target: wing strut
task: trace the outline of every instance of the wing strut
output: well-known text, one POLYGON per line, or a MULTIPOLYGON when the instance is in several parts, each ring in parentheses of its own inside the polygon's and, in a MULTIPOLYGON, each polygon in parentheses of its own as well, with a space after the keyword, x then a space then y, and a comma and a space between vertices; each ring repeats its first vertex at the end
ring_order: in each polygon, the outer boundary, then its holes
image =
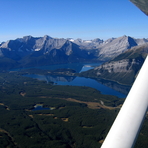
POLYGON ((147 111, 148 105, 148 57, 147 57, 130 91, 121 109, 112 126, 104 142, 101 147, 102 148, 133 148, 135 141, 137 137, 144 118, 147 111))

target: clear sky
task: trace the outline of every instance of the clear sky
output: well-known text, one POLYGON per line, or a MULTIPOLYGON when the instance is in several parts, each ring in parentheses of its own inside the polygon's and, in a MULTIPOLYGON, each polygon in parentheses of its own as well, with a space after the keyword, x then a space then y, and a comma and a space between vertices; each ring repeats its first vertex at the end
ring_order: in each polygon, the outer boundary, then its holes
POLYGON ((99 38, 105 40, 112 37, 119 37, 125 35, 137 38, 148 38, 148 17, 142 12, 134 5, 128 0, 0 0, 0 42, 23 37, 23 36, 30 35, 36 37, 40 37, 46 35, 53 37, 62 38, 75 38, 90 39, 99 38))

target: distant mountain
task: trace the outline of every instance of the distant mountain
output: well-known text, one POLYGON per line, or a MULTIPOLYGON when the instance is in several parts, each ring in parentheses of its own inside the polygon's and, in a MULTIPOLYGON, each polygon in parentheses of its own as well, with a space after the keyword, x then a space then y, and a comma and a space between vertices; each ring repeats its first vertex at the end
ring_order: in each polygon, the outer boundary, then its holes
POLYGON ((98 38, 97 38, 93 40, 83 40, 79 38, 75 40, 74 39, 70 39, 68 40, 78 45, 82 48, 87 49, 91 48, 92 49, 97 49, 100 45, 100 43, 101 45, 104 41, 98 38))
POLYGON ((17 40, 10 40, 4 43, 0 46, 0 49, 3 54, 3 56, 16 60, 20 60, 21 59, 27 55, 32 54, 30 53, 41 51, 39 50, 44 50, 43 54, 46 54, 46 50, 49 50, 47 51, 54 49, 54 48, 58 49, 67 41, 64 39, 54 39, 48 36, 41 37, 39 38, 35 38, 31 36, 24 36, 26 37, 15 39, 17 40))
POLYGON ((94 55, 99 58, 99 60, 103 61, 107 61, 112 59, 119 55, 120 54, 126 51, 132 47, 140 45, 147 43, 148 43, 148 39, 137 39, 127 36, 121 36, 123 37, 115 38, 111 38, 105 41, 99 39, 99 38, 92 40, 85 40, 79 39, 75 40, 71 39, 70 41, 71 41, 79 45, 81 48, 89 50, 89 48, 92 52, 92 49, 98 49, 94 51, 94 55))
MULTIPOLYGON (((6 42, 1 43, 0 46, 0 65, 4 65, 6 64, 7 69, 12 68, 14 68, 14 65, 18 67, 25 67, 38 66, 54 64, 72 63, 77 62, 85 62, 108 61, 114 58, 120 54, 126 51, 132 47, 144 44, 148 42, 148 39, 135 39, 131 37, 125 36, 117 38, 112 38, 105 41, 101 40, 102 39, 97 38, 93 40, 71 39, 57 38, 53 38, 49 36, 45 35, 44 37, 38 37, 26 36, 22 38, 18 38, 15 40, 10 40, 6 42)), ((1 66, 1 70, 2 69, 6 66, 1 66)))
MULTIPOLYGON (((26 36, 22 38, 19 38, 15 40, 10 40, 6 42, 1 44, 0 49, 0 58, 6 58, 15 63, 17 63, 16 65, 20 67, 35 66, 47 65, 54 64, 70 63, 75 62, 88 62, 92 60, 97 59, 94 55, 87 51, 83 49, 80 49, 78 45, 66 39, 64 39, 52 38, 46 35, 47 36, 36 38, 35 38, 31 36, 26 36)), ((12 64, 9 66, 12 67, 12 64)))
POLYGON ((98 56, 100 60, 109 60, 113 58, 126 51, 132 47, 136 46, 141 45, 148 42, 148 40, 146 39, 135 39, 131 37, 127 36, 121 36, 123 37, 116 38, 112 38, 107 40, 102 44, 99 47, 100 51, 98 56))
MULTIPOLYGON (((92 59, 92 56, 88 54, 85 50, 81 50, 78 45, 75 44, 67 40, 66 40, 62 46, 57 48, 52 45, 56 43, 54 42, 49 46, 48 47, 45 43, 44 47, 39 50, 35 52, 33 52, 27 56, 20 60, 21 66, 25 67, 32 66, 38 66, 45 65, 56 64, 69 63, 78 62, 82 62, 89 61, 89 59, 92 59)), ((56 42, 58 41, 59 42, 57 39, 56 42)), ((63 41, 62 39, 61 43, 63 41)), ((59 44, 58 45, 59 47, 59 44)))
POLYGON ((148 43, 145 44, 141 45, 140 45, 132 48, 116 57, 112 60, 101 65, 92 70, 82 73, 83 76, 98 78, 101 78, 110 80, 118 82, 123 84, 130 85, 134 82, 135 78, 137 75, 145 59, 148 52, 148 43))

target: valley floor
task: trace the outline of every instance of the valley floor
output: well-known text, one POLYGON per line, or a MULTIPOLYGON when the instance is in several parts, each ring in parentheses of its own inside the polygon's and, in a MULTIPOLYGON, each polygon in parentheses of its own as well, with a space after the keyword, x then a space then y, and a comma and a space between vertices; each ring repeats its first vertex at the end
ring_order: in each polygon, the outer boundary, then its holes
MULTIPOLYGON (((108 95, 102 95, 98 90, 91 88, 87 87, 69 86, 61 86, 49 84, 43 81, 39 81, 34 79, 21 76, 18 72, 13 73, 0 73, 0 115, 1 119, 0 126, 0 147, 3 148, 9 147, 10 148, 33 148, 31 147, 40 148, 83 148, 93 148, 100 147, 114 120, 117 114, 124 99, 120 99, 114 96, 108 95), (38 110, 34 111, 32 110, 36 104, 41 104, 45 108, 50 108, 46 110, 38 110)), ((147 132, 148 128, 148 118, 146 117, 143 127, 141 131, 135 147, 136 148, 140 147, 143 148, 147 147, 148 143, 147 140, 148 136, 147 132)))

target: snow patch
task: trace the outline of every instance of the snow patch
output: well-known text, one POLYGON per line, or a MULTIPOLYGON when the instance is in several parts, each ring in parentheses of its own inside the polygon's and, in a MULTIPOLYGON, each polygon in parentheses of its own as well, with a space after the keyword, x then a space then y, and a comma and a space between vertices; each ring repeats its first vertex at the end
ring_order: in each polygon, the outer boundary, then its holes
POLYGON ((74 39, 70 39, 69 41, 74 42, 75 40, 74 39))
POLYGON ((41 49, 37 48, 39 49, 35 49, 35 51, 39 51, 41 49))
POLYGON ((23 49, 23 44, 18 50, 19 52, 23 52, 22 47, 23 49))
POLYGON ((83 42, 87 43, 92 43, 92 41, 90 40, 87 40, 83 42))

